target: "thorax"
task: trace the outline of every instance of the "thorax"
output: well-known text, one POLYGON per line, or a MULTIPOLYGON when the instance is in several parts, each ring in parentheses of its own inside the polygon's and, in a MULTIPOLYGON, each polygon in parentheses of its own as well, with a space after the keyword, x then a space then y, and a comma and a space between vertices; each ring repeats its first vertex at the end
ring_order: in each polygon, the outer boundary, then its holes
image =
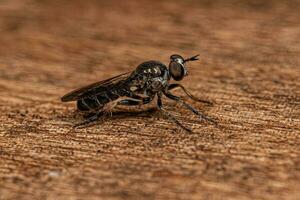
POLYGON ((130 88, 129 88, 132 92, 137 93, 155 93, 161 90, 167 86, 170 79, 170 76, 167 67, 163 64, 157 61, 148 61, 138 66, 134 73, 134 75, 131 80, 130 88))

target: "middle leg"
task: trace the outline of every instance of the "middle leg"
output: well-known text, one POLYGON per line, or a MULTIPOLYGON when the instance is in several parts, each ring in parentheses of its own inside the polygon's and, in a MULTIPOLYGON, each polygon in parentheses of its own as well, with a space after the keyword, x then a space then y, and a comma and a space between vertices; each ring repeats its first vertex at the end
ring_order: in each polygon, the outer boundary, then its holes
POLYGON ((207 104, 212 106, 214 104, 211 102, 206 100, 200 99, 194 96, 182 85, 177 83, 172 83, 174 84, 170 84, 168 87, 168 90, 170 90, 180 87, 185 93, 188 97, 195 101, 196 101, 207 104))
POLYGON ((157 106, 162 112, 162 113, 175 123, 183 129, 189 132, 192 132, 191 129, 190 129, 186 127, 182 124, 170 113, 163 108, 161 97, 161 94, 158 94, 157 105, 157 106))

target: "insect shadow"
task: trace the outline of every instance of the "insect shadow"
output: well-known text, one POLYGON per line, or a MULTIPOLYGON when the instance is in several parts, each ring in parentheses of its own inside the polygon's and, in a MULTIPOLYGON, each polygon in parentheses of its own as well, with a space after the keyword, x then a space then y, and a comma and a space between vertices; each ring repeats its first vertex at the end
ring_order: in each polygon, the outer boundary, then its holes
MULTIPOLYGON (((122 120, 132 118, 136 119, 137 117, 146 118, 160 117, 162 114, 159 109, 155 107, 151 107, 140 110, 133 108, 129 110, 122 107, 118 107, 108 112, 102 112, 100 117, 97 117, 97 120, 87 123, 82 122, 82 118, 89 119, 93 116, 94 116, 94 113, 88 113, 84 114, 80 111, 74 111, 73 115, 73 119, 77 121, 78 120, 79 121, 77 124, 73 125, 73 128, 77 128, 79 129, 96 126, 101 124, 107 121, 122 120)), ((176 103, 171 103, 167 106, 175 109, 176 107, 176 103)), ((196 123, 197 120, 190 119, 189 122, 192 123, 196 123)), ((201 119, 204 121, 205 123, 205 119, 201 119)), ((188 131, 191 132, 193 131, 188 131)))
POLYGON ((123 109, 119 108, 108 112, 102 112, 102 116, 97 118, 99 119, 90 123, 79 123, 82 122, 82 118, 88 119, 92 117, 95 113, 91 113, 83 114, 79 111, 75 111, 73 114, 73 120, 80 121, 76 124, 72 126, 75 128, 80 128, 78 129, 95 126, 101 124, 106 121, 113 120, 121 120, 126 119, 139 117, 146 118, 150 118, 161 115, 160 111, 156 108, 150 108, 142 110, 130 110, 130 111, 123 109))

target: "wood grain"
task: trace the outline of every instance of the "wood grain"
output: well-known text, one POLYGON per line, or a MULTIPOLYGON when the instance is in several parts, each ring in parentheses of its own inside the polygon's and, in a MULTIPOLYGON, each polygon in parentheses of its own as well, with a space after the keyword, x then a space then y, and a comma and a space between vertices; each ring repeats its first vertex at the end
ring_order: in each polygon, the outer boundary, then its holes
MULTIPOLYGON (((281 1, 196 1, 108 1, 59 0, 2 0, 0 6, 0 199, 296 199, 300 197, 300 56, 300 2, 295 0, 281 1), (217 119, 220 126, 216 127, 199 119, 174 102, 164 99, 167 107, 185 124, 193 129, 193 133, 185 132, 163 117, 155 108, 155 103, 145 107, 119 111, 115 110, 112 116, 83 129, 74 129, 71 125, 82 120, 82 116, 76 112, 74 103, 60 103, 60 97, 66 92, 89 83, 132 70, 143 61, 154 59, 167 63, 172 53, 190 56, 200 53, 200 61, 189 64, 189 75, 182 82, 195 96, 213 101, 213 107, 186 100, 208 115, 217 119)), ((175 92, 183 96, 179 90, 175 92)))

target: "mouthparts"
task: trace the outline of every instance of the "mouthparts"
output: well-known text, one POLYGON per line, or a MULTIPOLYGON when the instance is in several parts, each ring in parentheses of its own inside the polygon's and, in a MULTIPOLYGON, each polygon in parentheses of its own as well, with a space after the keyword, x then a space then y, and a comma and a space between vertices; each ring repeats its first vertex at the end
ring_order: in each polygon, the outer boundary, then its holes
POLYGON ((192 57, 188 58, 184 60, 184 63, 189 61, 193 61, 200 60, 197 58, 199 55, 199 54, 192 57))

